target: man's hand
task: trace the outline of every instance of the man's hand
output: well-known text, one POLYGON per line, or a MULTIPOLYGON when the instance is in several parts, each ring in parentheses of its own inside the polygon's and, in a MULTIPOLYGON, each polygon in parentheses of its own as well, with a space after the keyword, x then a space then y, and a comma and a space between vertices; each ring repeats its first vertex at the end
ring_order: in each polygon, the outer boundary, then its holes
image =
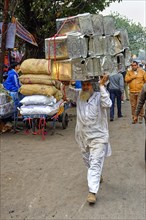
POLYGON ((121 92, 121 101, 124 101, 124 92, 121 92))
POLYGON ((108 75, 103 75, 99 82, 100 85, 106 85, 104 84, 108 81, 109 77, 108 75))
POLYGON ((61 81, 63 85, 68 86, 70 85, 70 81, 61 81))
POLYGON ((133 122, 136 123, 137 123, 138 119, 138 116, 136 115, 134 115, 133 122))

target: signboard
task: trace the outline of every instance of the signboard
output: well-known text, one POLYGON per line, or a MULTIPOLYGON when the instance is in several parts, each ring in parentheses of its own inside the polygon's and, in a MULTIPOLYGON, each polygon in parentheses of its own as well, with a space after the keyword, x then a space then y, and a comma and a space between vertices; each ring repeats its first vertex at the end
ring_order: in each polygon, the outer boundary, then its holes
MULTIPOLYGON (((6 49, 11 48, 9 49, 14 48, 15 41, 16 29, 16 25, 12 23, 9 23, 8 25, 8 29, 6 43, 6 49)), ((2 22, 0 22, 0 48, 1 46, 1 41, 2 35, 1 37, 2 29, 2 22)))
POLYGON ((25 29, 18 21, 15 17, 12 17, 12 21, 15 25, 16 23, 16 35, 25 41, 30 43, 36 46, 38 46, 38 45, 35 39, 32 34, 25 29))

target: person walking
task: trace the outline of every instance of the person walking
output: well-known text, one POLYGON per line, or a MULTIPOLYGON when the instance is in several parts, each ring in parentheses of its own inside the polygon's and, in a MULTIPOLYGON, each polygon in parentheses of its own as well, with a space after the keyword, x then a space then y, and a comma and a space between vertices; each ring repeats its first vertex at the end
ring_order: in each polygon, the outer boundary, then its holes
POLYGON ((85 164, 87 168, 87 179, 89 191, 88 195, 87 200, 90 204, 94 204, 96 201, 96 195, 99 189, 100 182, 101 178, 103 165, 105 157, 111 155, 111 149, 109 141, 109 135, 107 115, 107 109, 111 107, 112 103, 108 92, 104 86, 108 79, 108 76, 104 75, 102 79, 100 80, 99 85, 99 91, 94 91, 97 83, 93 80, 82 81, 82 88, 78 95, 77 102, 77 118, 75 132, 75 138, 81 150, 82 156, 85 164))
MULTIPOLYGON (((139 98, 135 113, 134 117, 133 121, 134 119, 134 123, 137 123, 138 121, 138 117, 141 111, 141 110, 143 107, 145 103, 146 99, 146 84, 144 84, 141 92, 139 98)), ((145 113, 145 120, 146 118, 146 111, 145 113)))
POLYGON ((115 105, 115 101, 117 98, 117 114, 118 118, 124 117, 123 116, 121 110, 121 106, 122 96, 124 92, 124 80, 122 75, 120 71, 120 68, 118 67, 119 68, 118 73, 109 77, 109 86, 108 86, 110 94, 110 97, 112 101, 112 105, 110 109, 110 121, 114 121, 115 105))
MULTIPOLYGON (((134 119, 134 117, 138 101, 140 94, 141 91, 143 86, 146 81, 146 72, 138 66, 138 62, 137 61, 133 61, 131 65, 132 68, 126 72, 125 81, 128 83, 130 92, 130 100, 132 116, 132 121, 133 125, 135 123, 133 119, 134 119)), ((144 109, 142 108, 139 114, 139 123, 141 124, 143 119, 144 113, 144 109)))

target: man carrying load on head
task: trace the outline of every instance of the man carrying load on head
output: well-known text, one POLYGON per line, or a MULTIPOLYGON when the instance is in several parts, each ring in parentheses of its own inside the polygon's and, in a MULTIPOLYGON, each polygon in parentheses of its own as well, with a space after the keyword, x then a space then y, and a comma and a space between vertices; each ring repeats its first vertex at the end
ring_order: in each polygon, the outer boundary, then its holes
POLYGON ((97 82, 93 79, 85 81, 82 81, 82 89, 79 94, 77 101, 77 119, 75 132, 75 136, 76 140, 80 147, 83 159, 87 168, 87 177, 89 192, 87 199, 88 202, 94 204, 96 201, 96 195, 99 189, 103 165, 105 157, 111 155, 111 150, 109 140, 109 134, 107 116, 107 109, 111 107, 112 103, 110 99, 109 94, 104 85, 108 80, 108 76, 104 75, 102 79, 99 82, 99 91, 94 91, 97 86, 97 82))

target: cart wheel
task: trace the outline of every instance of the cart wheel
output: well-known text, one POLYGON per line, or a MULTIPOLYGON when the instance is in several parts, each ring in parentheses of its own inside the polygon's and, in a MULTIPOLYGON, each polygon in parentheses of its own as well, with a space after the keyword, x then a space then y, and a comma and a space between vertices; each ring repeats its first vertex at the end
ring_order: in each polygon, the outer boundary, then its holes
POLYGON ((63 113, 62 116, 62 128, 65 129, 66 129, 68 125, 68 120, 69 122, 68 118, 68 114, 67 113, 63 113))

